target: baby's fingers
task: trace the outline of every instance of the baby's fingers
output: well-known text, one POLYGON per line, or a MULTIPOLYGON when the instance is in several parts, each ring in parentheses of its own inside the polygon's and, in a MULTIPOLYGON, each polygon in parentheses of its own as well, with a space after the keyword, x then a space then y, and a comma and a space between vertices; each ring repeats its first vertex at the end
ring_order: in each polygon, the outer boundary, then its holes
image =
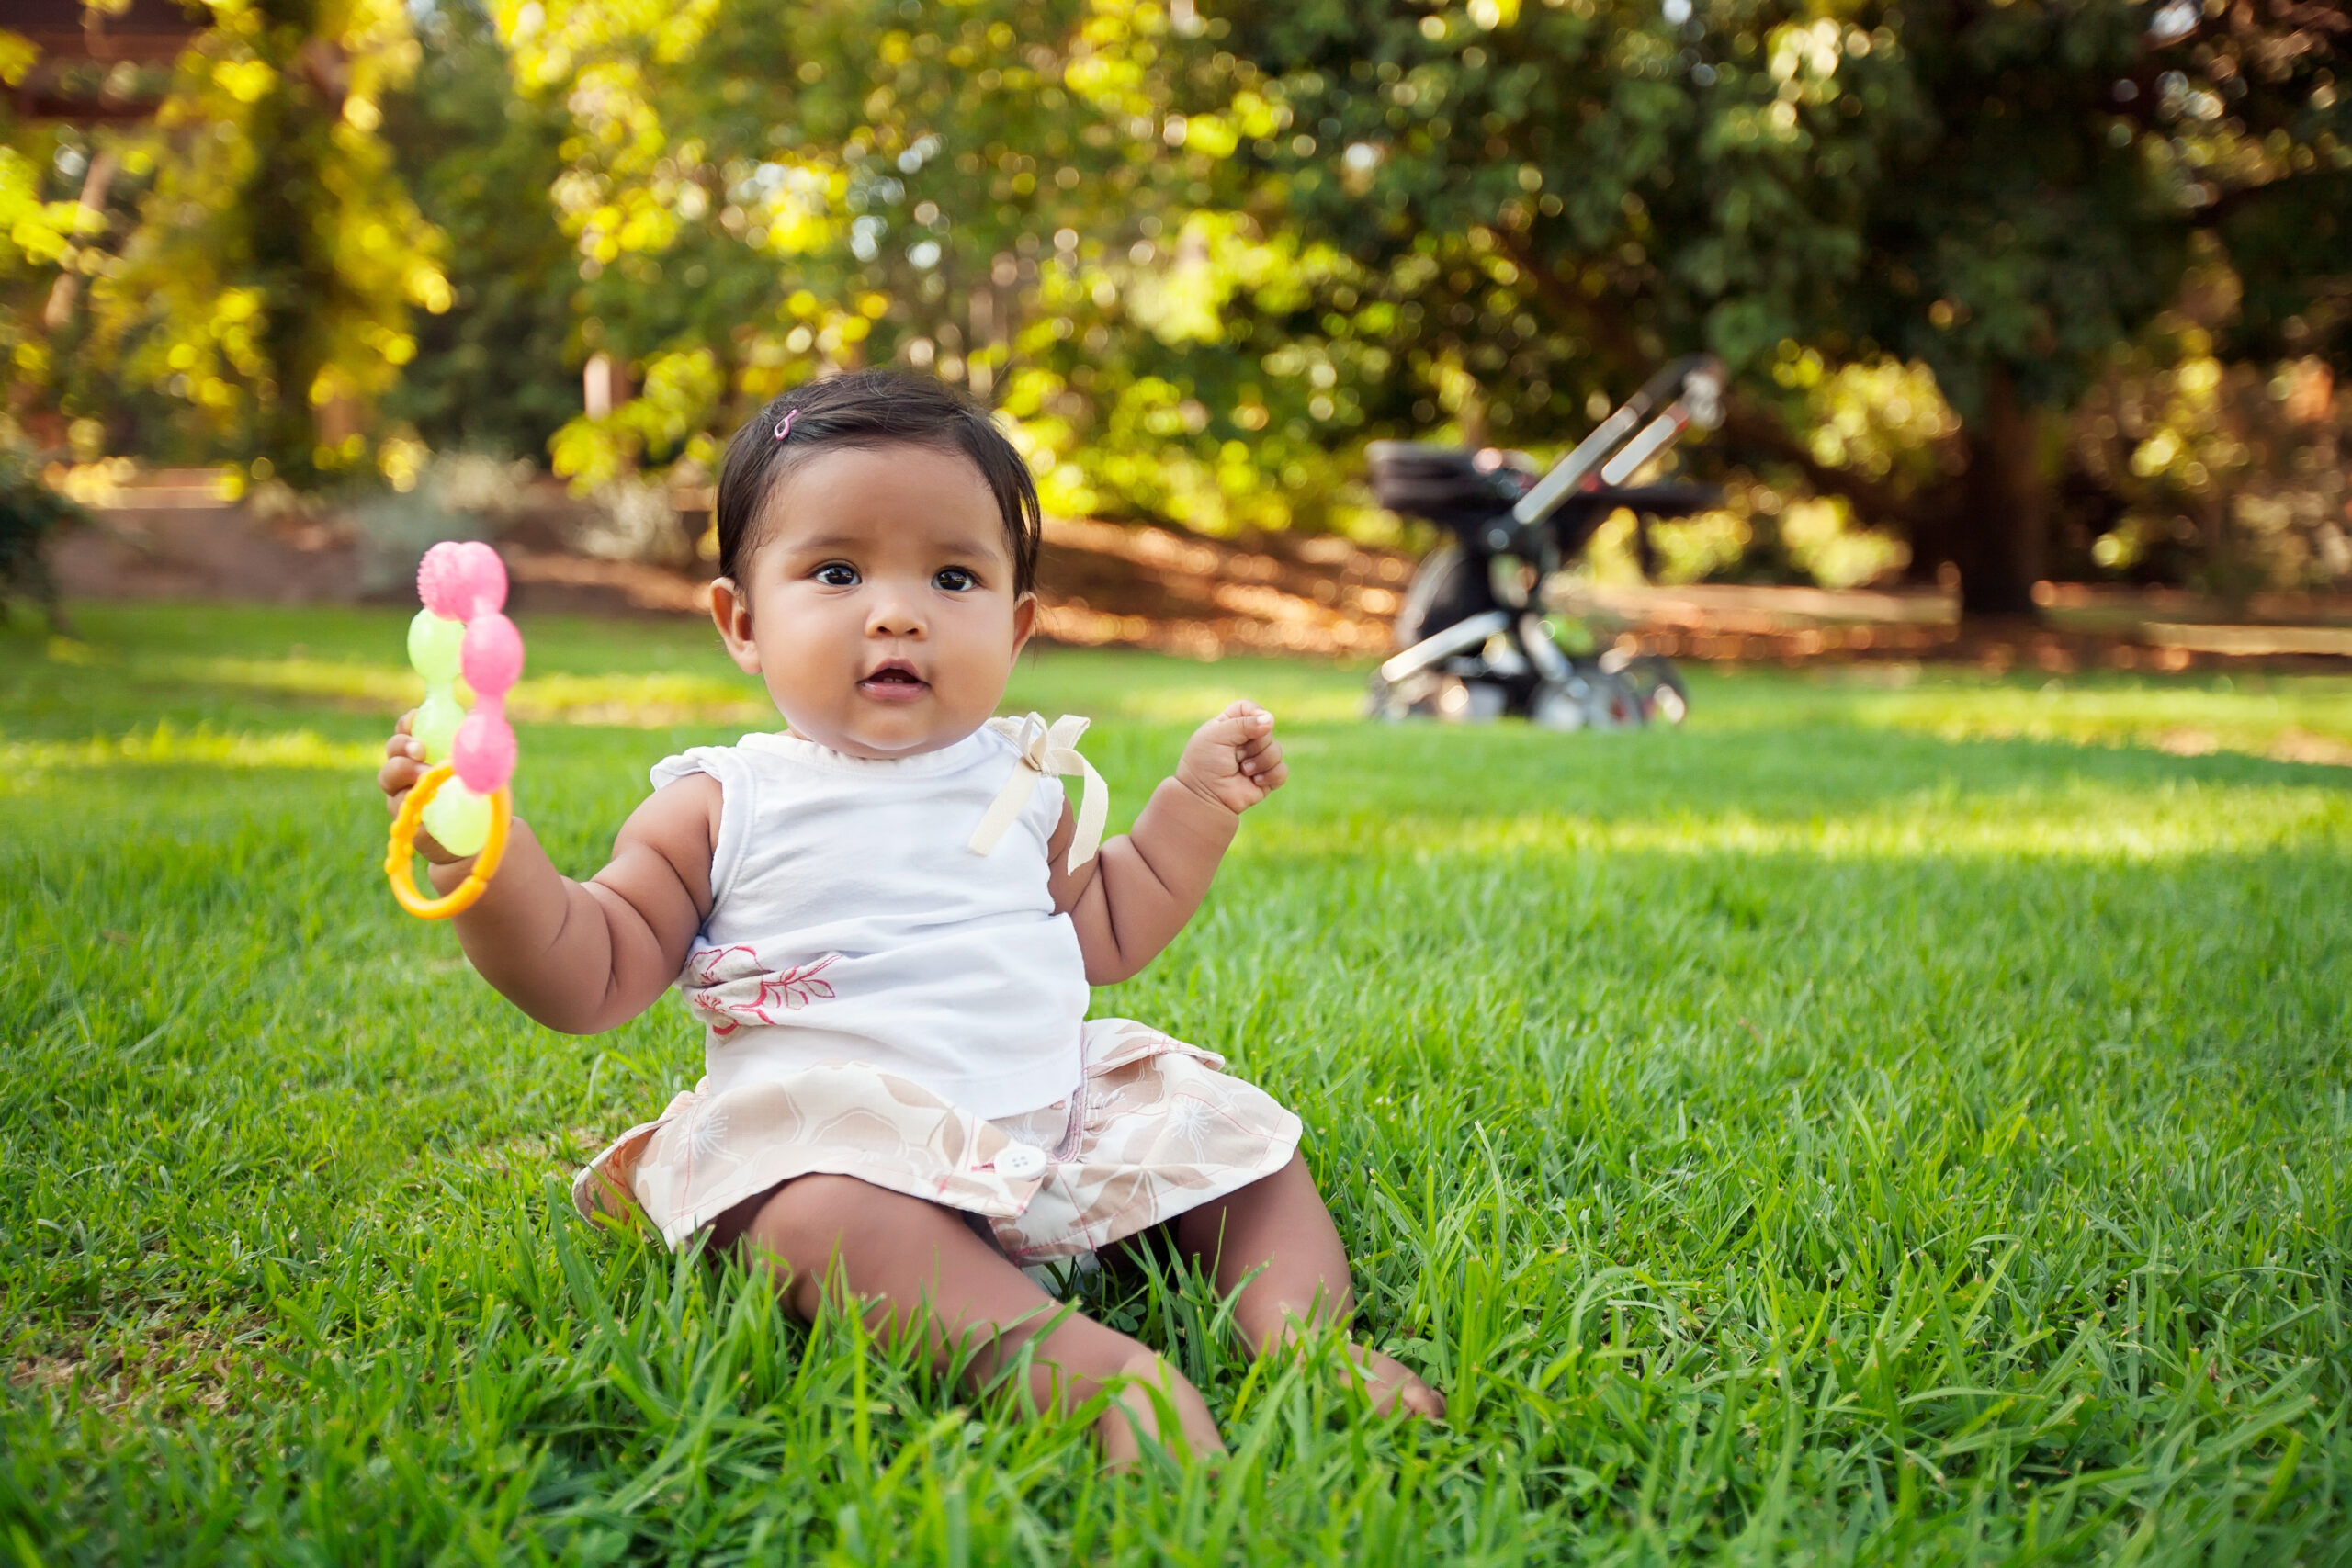
POLYGON ((1272 733, 1273 717, 1266 709, 1252 702, 1241 700, 1234 703, 1204 726, 1202 733, 1222 745, 1230 746, 1238 753, 1261 743, 1272 733))
POLYGON ((411 709, 401 716, 395 727, 395 733, 387 748, 388 755, 405 755, 423 762, 425 755, 422 740, 416 738, 413 728, 418 710, 411 709))
POLYGON ((401 716, 396 724, 395 732, 387 741, 386 753, 388 757, 407 757, 423 761, 422 744, 413 737, 413 723, 417 710, 413 709, 401 716))
POLYGON ((1283 751, 1279 743, 1268 735, 1238 750, 1237 759, 1243 773, 1254 777, 1283 765, 1283 751))
POLYGON ((388 797, 388 805, 396 812, 401 798, 413 788, 426 771, 419 761, 404 754, 390 755, 379 772, 379 785, 388 797))
POLYGON ((1246 738, 1236 746, 1236 755, 1244 761, 1272 753, 1279 757, 1280 746, 1270 730, 1246 738))

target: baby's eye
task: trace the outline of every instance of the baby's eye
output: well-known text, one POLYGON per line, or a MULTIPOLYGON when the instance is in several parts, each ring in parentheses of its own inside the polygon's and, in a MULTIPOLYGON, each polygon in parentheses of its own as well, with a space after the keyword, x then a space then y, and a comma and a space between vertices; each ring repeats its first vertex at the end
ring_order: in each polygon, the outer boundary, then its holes
POLYGON ((815 581, 825 586, 837 587, 854 586, 861 580, 855 568, 844 562, 829 562, 818 568, 812 575, 815 581))
POLYGON ((978 579, 969 570, 958 567, 943 568, 934 577, 934 587, 953 592, 966 592, 978 586, 978 579))

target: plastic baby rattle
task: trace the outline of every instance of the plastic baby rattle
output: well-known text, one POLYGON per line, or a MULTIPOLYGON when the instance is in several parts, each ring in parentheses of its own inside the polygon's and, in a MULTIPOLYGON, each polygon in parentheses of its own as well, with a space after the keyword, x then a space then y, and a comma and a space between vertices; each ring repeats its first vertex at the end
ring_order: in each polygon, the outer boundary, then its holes
POLYGON ((428 687, 411 730, 423 748, 428 770, 409 793, 392 824, 385 867, 395 898, 412 914, 426 919, 446 919, 465 910, 481 896, 503 857, 511 821, 510 781, 517 760, 517 740, 504 715, 505 695, 518 679, 525 660, 522 634, 502 612, 508 587, 503 565, 493 549, 480 542, 443 542, 427 551, 418 570, 418 589, 424 605, 408 629, 408 655, 428 687), (418 891, 411 864, 419 825, 454 854, 478 857, 464 881, 444 897, 430 899, 418 891))

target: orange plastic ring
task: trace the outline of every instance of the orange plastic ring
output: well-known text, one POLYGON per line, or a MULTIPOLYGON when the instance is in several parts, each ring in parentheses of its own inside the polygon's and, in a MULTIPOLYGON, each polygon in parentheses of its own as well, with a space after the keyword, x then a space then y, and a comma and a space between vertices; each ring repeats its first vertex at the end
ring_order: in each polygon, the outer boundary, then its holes
POLYGON ((445 761, 432 769, 412 788, 391 827, 385 871, 397 901, 411 914, 424 919, 447 919, 464 911, 479 899, 495 873, 506 846, 511 820, 511 791, 503 786, 490 795, 492 814, 487 838, 465 880, 445 896, 427 899, 416 887, 412 863, 414 842, 424 810, 443 784, 455 775, 453 764, 445 761))

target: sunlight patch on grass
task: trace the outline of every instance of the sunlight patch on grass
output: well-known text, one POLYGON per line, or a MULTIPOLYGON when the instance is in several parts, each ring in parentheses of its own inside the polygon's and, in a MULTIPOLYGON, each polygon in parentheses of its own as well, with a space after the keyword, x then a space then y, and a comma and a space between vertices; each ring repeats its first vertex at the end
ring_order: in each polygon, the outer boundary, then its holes
POLYGON ((1999 859, 2162 863, 2216 853, 2243 854, 2307 845, 2339 849, 2352 841, 2352 805, 2335 791, 2282 789, 2260 792, 2256 805, 2245 790, 2202 792, 2184 786, 2135 793, 2088 788, 1954 800, 1939 792, 1810 819, 1769 818, 1739 813, 1613 819, 1550 812, 1491 818, 1392 816, 1325 828, 1286 829, 1279 840, 1281 851, 1340 855, 1362 853, 1374 842, 1389 852, 1507 860, 1530 853, 1659 853, 1694 857, 1803 855, 1825 861, 1999 859))
POLYGON ((128 667, 135 677, 201 687, 227 686, 298 696, 319 697, 396 709, 415 704, 423 695, 423 682, 411 671, 401 668, 293 657, 273 660, 172 656, 131 659, 128 667))
POLYGON ((1287 725, 1343 722, 1361 716, 1362 694, 1351 688, 1341 692, 1305 691, 1280 694, 1270 700, 1258 696, 1246 682, 1229 684, 1204 683, 1132 692, 1114 698, 1102 716, 1166 725, 1199 725, 1240 698, 1260 702, 1276 714, 1279 722, 1287 725))
POLYGON ((634 676, 556 674, 523 680, 509 697, 508 711, 517 720, 626 728, 663 728, 695 723, 740 724, 758 728, 778 728, 776 710, 763 694, 747 694, 741 682, 683 674, 653 674, 634 676))
MULTIPOLYGON (((774 718, 773 706, 737 682, 690 674, 596 675, 557 673, 524 678, 510 694, 507 712, 518 721, 628 728, 663 728, 688 723, 761 723, 774 718)), ((424 683, 411 671, 395 666, 290 657, 277 660, 171 657, 131 661, 132 672, 147 678, 329 699, 397 715, 423 699, 424 683)))
POLYGON ((1014 671, 1001 707, 1007 712, 1077 713, 1100 720, 1123 719, 1152 724, 1197 726, 1241 697, 1261 703, 1283 726, 1352 720, 1362 712, 1363 675, 1329 665, 1241 657, 1207 663, 1126 654, 1079 654, 1060 649, 1042 649, 1024 656, 1014 671))
POLYGON ((2352 686, 2311 681, 2286 694, 2177 687, 2077 688, 2053 683, 2038 691, 2010 686, 1939 686, 1880 694, 1851 702, 1852 717, 1862 726, 1926 734, 1951 741, 2020 739, 2083 745, 2143 747, 2187 756, 2229 751, 2298 762, 2352 765, 2352 686))
POLYGON ((192 765, 225 768, 306 769, 347 772, 373 768, 384 755, 380 744, 333 742, 306 728, 266 735, 219 733, 204 726, 184 731, 163 723, 114 739, 96 738, 79 741, 0 741, 0 773, 14 773, 58 769, 192 765))

